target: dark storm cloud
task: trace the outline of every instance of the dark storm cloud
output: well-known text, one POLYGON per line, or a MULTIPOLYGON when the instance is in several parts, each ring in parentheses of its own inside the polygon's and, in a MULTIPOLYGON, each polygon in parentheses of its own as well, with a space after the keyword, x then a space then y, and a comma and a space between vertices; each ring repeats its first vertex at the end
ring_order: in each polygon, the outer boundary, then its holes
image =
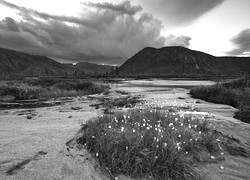
POLYGON ((188 46, 189 40, 183 36, 178 38, 174 36, 166 38, 160 34, 163 27, 160 21, 156 19, 150 14, 136 13, 140 11, 140 6, 132 6, 128 1, 118 4, 113 4, 107 3, 87 4, 92 7, 90 11, 88 6, 85 10, 89 10, 79 17, 58 16, 40 12, 15 5, 5 1, 0 1, 1 4, 17 10, 24 20, 22 21, 16 21, 10 18, 6 18, 0 22, 0 46, 47 56, 79 61, 87 61, 99 63, 118 64, 134 54, 141 49, 147 46, 157 47, 161 47, 165 45, 177 45, 188 46), (43 20, 37 20, 37 17, 43 20))
POLYGON ((2 0, 0 0, 0 4, 4 5, 11 8, 19 11, 19 14, 25 18, 29 19, 30 16, 31 15, 38 17, 45 20, 53 19, 55 20, 67 22, 79 24, 84 25, 90 27, 94 27, 98 25, 97 23, 88 19, 82 18, 84 17, 79 18, 70 16, 64 16, 52 15, 47 13, 39 12, 35 10, 19 6, 16 5, 6 1, 2 0), (27 16, 28 14, 29 16, 27 16))
POLYGON ((248 55, 246 54, 250 55, 250 29, 246 29, 242 31, 231 40, 236 46, 237 47, 233 50, 229 52, 228 53, 228 54, 233 55, 248 55))
POLYGON ((115 5, 111 3, 103 2, 105 3, 90 3, 92 2, 84 3, 83 4, 90 7, 94 7, 102 9, 107 9, 119 12, 123 14, 126 14, 133 15, 142 10, 142 7, 140 6, 132 6, 130 2, 131 1, 124 1, 123 3, 115 5))
POLYGON ((137 2, 141 3, 144 7, 158 17, 168 25, 176 26, 177 25, 185 25, 190 23, 224 2, 225 0, 137 0, 137 2))

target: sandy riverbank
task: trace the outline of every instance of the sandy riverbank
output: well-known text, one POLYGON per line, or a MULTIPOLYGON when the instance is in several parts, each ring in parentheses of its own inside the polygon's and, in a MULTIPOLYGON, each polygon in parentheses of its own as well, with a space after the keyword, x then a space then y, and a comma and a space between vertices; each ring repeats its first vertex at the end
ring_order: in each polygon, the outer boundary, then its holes
MULTIPOLYGON (((0 179, 84 179, 88 180, 95 179, 108 179, 107 176, 101 173, 96 164, 91 158, 87 152, 81 151, 67 150, 65 143, 73 137, 80 128, 80 125, 96 115, 103 113, 99 110, 89 106, 90 104, 94 104, 94 99, 82 98, 75 98, 74 101, 58 106, 29 109, 22 109, 0 110, 0 179)), ((134 80, 130 81, 125 81, 120 84, 116 84, 111 90, 113 93, 105 96, 121 96, 114 92, 118 90, 129 92, 132 96, 136 95, 140 95, 148 104, 161 103, 165 106, 171 106, 180 108, 185 113, 194 113, 194 115, 207 116, 217 124, 217 129, 224 133, 239 139, 244 143, 250 145, 250 139, 249 135, 250 129, 250 125, 241 122, 233 118, 233 114, 237 109, 224 105, 209 103, 191 98, 187 93, 189 92, 188 88, 195 85, 207 85, 215 83, 210 81, 179 81, 157 80, 134 80), (190 109, 194 109, 198 112, 190 112, 190 109)), ((250 179, 250 174, 248 170, 250 166, 249 158, 245 158, 236 156, 227 156, 225 161, 221 161, 222 164, 208 164, 199 168, 213 179, 250 179), (218 168, 223 165, 223 169, 218 168)))

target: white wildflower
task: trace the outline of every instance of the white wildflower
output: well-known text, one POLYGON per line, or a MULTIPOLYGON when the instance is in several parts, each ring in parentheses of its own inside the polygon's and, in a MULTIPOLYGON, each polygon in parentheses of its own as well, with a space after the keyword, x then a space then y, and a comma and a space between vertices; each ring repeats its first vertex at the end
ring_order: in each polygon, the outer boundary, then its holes
POLYGON ((181 149, 180 144, 180 143, 175 144, 177 145, 177 149, 180 150, 181 149))

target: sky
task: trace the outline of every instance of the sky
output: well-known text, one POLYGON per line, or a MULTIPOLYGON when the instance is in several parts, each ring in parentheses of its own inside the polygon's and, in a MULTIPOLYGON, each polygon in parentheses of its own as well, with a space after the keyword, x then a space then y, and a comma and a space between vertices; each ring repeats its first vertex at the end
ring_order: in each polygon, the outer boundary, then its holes
POLYGON ((56 60, 64 63, 71 62, 82 62, 87 61, 92 63, 118 65, 145 47, 151 47, 160 48, 166 46, 183 46, 191 49, 205 52, 217 56, 250 56, 250 0, 35 0, 0 0, 0 47, 12 49, 29 53, 48 56, 56 60))

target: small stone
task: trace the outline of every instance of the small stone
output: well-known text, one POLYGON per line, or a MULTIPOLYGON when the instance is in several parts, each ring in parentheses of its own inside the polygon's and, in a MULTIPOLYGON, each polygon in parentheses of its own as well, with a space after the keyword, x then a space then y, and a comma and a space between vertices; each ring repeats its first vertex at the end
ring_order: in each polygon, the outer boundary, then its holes
POLYGON ((78 110, 82 109, 82 107, 71 107, 71 110, 78 110))
POLYGON ((30 119, 32 119, 32 117, 33 116, 29 115, 25 118, 30 119))

